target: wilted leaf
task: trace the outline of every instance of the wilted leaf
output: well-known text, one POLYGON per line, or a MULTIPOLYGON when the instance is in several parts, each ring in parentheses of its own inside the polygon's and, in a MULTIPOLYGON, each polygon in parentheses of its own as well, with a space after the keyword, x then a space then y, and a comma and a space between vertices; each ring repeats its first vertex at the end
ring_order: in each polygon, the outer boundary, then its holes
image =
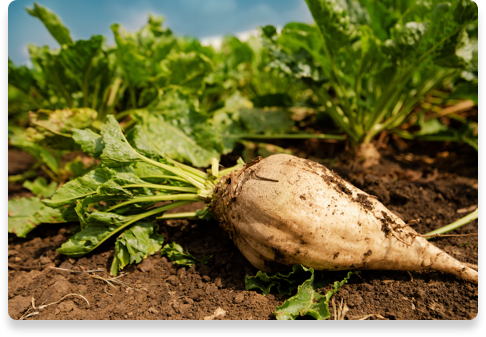
POLYGON ((44 110, 39 110, 35 112, 30 111, 29 115, 31 127, 26 130, 26 134, 27 140, 38 143, 44 146, 49 146, 50 148, 62 150, 62 149, 71 150, 78 149, 71 138, 73 128, 89 128, 97 118, 97 112, 88 108, 72 108, 74 109, 44 110))

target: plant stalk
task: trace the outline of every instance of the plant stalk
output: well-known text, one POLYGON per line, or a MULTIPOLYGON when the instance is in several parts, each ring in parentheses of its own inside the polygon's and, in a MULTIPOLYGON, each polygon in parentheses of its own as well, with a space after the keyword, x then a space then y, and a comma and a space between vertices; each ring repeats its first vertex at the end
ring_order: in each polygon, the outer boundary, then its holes
MULTIPOLYGON (((450 224, 425 234, 422 236, 430 236, 443 234, 451 231, 461 227, 477 219, 478 219, 478 209, 475 210, 475 211, 464 217, 450 224)), ((431 238, 427 238, 425 239, 429 239, 431 238)))

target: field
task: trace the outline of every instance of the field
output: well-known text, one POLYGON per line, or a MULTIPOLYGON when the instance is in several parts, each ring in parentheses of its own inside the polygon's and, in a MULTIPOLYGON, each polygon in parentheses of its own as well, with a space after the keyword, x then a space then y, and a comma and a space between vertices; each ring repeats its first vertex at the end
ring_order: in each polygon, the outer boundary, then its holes
MULTIPOLYGON (((113 252, 113 243, 108 242, 97 251, 77 260, 56 253, 55 249, 68 238, 69 225, 46 225, 33 230, 26 239, 9 238, 9 312, 12 317, 21 318, 31 306, 31 297, 35 298, 36 305, 55 302, 67 294, 82 294, 89 303, 77 296, 68 297, 60 303, 38 310, 39 314, 28 319, 153 319, 248 319, 261 320, 274 319, 272 313, 277 305, 281 305, 286 297, 275 294, 264 296, 255 291, 245 291, 244 275, 255 275, 257 271, 241 254, 214 221, 192 220, 170 220, 160 223, 160 230, 169 241, 176 241, 190 251, 200 256, 213 255, 209 265, 186 268, 179 268, 159 254, 148 257, 142 264, 125 269, 127 274, 119 279, 127 284, 115 284, 116 289, 94 275, 109 279, 109 270, 113 252), (90 270, 104 270, 96 273, 85 273, 90 270), (51 269, 52 266, 68 270, 51 269)), ((467 148, 426 143, 414 145, 398 155, 391 145, 385 150, 382 162, 371 169, 364 169, 352 162, 338 163, 333 169, 347 180, 384 201, 386 206, 407 220, 419 218, 424 220, 414 228, 419 232, 424 233, 452 222, 461 216, 456 211, 478 204, 476 152, 467 148)), ((343 302, 349 308, 344 319, 357 319, 373 314, 369 319, 439 319, 443 320, 472 319, 478 314, 478 286, 439 272, 363 271, 353 278, 333 297, 337 307, 343 302)), ((464 237, 448 237, 433 239, 435 244, 462 261, 478 264, 478 236, 464 237)), ((322 159, 343 150, 341 145, 303 141, 286 143, 300 156, 318 156, 322 159)), ((25 169, 29 162, 25 156, 10 150, 9 172, 25 169)), ((455 232, 464 234, 477 232, 477 220, 455 232)), ((318 272, 320 278, 342 279, 344 272, 326 273, 318 272)), ((9 192, 9 198, 21 192, 13 187, 9 192)))
MULTIPOLYGON (((118 23, 111 26, 116 43, 109 47, 104 36, 94 35, 88 40, 73 40, 67 27, 48 9, 37 4, 26 10, 41 22, 62 48, 28 46, 33 67, 17 66, 9 59, 8 160, 8 311, 15 320, 265 320, 286 319, 375 320, 472 320, 478 314, 478 210, 478 17, 476 5, 469 0, 431 1, 427 2, 386 0, 386 6, 371 0, 306 0, 315 23, 289 23, 281 31, 272 26, 259 27, 259 34, 245 41, 227 35, 220 49, 202 45, 197 39, 175 36, 161 17, 149 16, 148 23, 136 32, 126 32, 118 23), (265 194, 265 188, 244 200, 243 185, 251 179, 289 186, 249 168, 260 165, 259 159, 283 153, 322 164, 334 172, 320 176, 315 196, 325 195, 319 210, 319 247, 337 247, 350 254, 319 250, 319 257, 308 251, 312 216, 294 221, 289 211, 314 205, 291 183, 292 193, 265 194), (401 271, 397 261, 391 268, 387 256, 400 256, 406 266, 409 254, 395 253, 394 248, 420 250, 429 241, 460 262, 456 276, 433 270, 442 253, 401 271), (350 240, 344 232, 351 229, 375 232, 377 245, 368 247, 369 237, 350 240), (360 210, 366 219, 345 216, 346 206, 360 210), (343 207, 342 220, 335 220, 331 205, 343 207), (365 192, 352 191, 335 174, 365 192), (256 208, 260 217, 244 223, 256 208), (345 249, 362 246, 360 254, 345 249), (376 208, 378 200, 391 212, 376 208), (431 231, 439 231, 435 237, 426 237, 431 231), (380 267, 367 270, 368 262, 380 267)), ((295 181, 307 181, 305 166, 295 181)))

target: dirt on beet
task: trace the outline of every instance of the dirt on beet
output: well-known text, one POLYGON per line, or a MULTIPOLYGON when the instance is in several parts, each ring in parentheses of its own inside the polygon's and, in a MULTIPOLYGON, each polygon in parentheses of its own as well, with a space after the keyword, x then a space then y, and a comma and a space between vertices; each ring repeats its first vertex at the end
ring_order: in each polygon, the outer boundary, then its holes
MULTIPOLYGON (((9 234, 8 251, 8 312, 13 319, 43 320, 74 319, 104 320, 109 319, 201 320, 205 319, 244 320, 273 320, 275 307, 282 304, 287 297, 274 294, 263 296, 259 291, 245 291, 244 275, 254 275, 258 272, 241 254, 214 221, 192 220, 171 220, 160 222, 159 232, 165 235, 167 244, 174 241, 197 257, 212 255, 207 265, 199 265, 189 268, 178 267, 159 254, 154 254, 138 265, 126 268, 117 279, 110 281, 109 270, 113 255, 114 240, 106 242, 94 252, 80 258, 70 258, 55 251, 65 241, 77 224, 43 224, 21 239, 9 234)), ((419 233, 425 233, 448 224, 472 212, 478 204, 477 154, 462 147, 427 144, 427 149, 414 143, 406 151, 394 152, 390 145, 384 151, 380 164, 366 170, 354 161, 332 159, 343 151, 342 144, 321 143, 318 148, 312 140, 282 144, 292 149, 294 154, 322 162, 343 178, 366 192, 375 196, 387 207, 406 222, 420 220, 411 226, 419 233)), ((354 275, 333 298, 337 307, 342 303, 347 306, 346 319, 435 320, 466 320, 475 318, 478 312, 478 286, 444 273, 433 271, 412 272, 400 271, 361 271, 360 275, 354 275)), ((431 239, 433 243, 460 261, 478 265, 478 236, 456 236, 431 239)), ((9 149, 9 175, 18 174, 30 167, 34 162, 26 155, 9 149)), ((318 279, 342 280, 347 272, 319 272, 315 273, 318 279)), ((478 233, 478 223, 475 221, 453 232, 457 234, 478 233)), ((18 195, 28 195, 26 190, 14 185, 9 187, 9 198, 18 195)), ((195 210, 197 205, 187 205, 183 211, 195 210)), ((223 164, 233 160, 228 157, 223 159, 223 164)), ((331 305, 331 319, 334 319, 334 311, 331 305)))

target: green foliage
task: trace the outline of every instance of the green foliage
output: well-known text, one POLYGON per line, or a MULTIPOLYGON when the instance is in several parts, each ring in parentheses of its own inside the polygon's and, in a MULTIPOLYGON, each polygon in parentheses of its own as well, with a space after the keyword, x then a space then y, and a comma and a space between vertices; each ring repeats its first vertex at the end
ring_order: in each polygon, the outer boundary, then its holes
POLYGON ((28 233, 41 223, 62 223, 67 221, 63 217, 63 210, 50 208, 42 203, 38 197, 32 197, 28 198, 14 198, 8 201, 8 232, 15 234, 19 237, 25 238, 28 233))
POLYGON ((294 295, 289 298, 280 306, 276 307, 274 314, 278 320, 292 320, 306 315, 311 316, 318 320, 324 320, 330 317, 330 313, 328 307, 329 301, 333 294, 337 292, 348 280, 351 276, 357 272, 350 271, 343 280, 334 282, 333 289, 323 295, 318 289, 327 285, 331 281, 315 281, 314 269, 305 267, 299 264, 292 267, 292 271, 287 274, 276 273, 275 275, 268 275, 260 271, 254 276, 245 276, 245 283, 246 290, 257 289, 261 290, 266 297, 274 287, 280 295, 294 295))
POLYGON ((200 259, 196 258, 188 252, 184 253, 182 246, 181 246, 174 242, 170 243, 172 244, 167 244, 162 248, 161 253, 162 256, 167 256, 174 264, 179 266, 190 267, 196 264, 196 263, 207 264, 209 260, 212 256, 206 256, 200 259))
POLYGON ((32 156, 38 161, 44 163, 54 174, 58 175, 61 168, 60 157, 60 153, 52 151, 36 143, 27 140, 26 136, 22 130, 18 129, 9 129, 9 139, 11 144, 21 149, 32 156))
POLYGON ((277 307, 275 313, 277 320, 293 320, 300 316, 308 315, 318 320, 324 320, 330 318, 330 313, 328 307, 330 298, 347 282, 351 275, 357 272, 350 271, 342 281, 335 281, 332 290, 331 290, 325 294, 318 292, 314 283, 314 275, 298 287, 297 294, 285 301, 282 305, 277 307))
POLYGON ((53 181, 48 184, 45 178, 41 177, 37 177, 33 182, 29 181, 25 181, 22 186, 27 189, 31 191, 35 196, 42 198, 50 197, 54 194, 56 190, 58 185, 57 183, 53 181))
MULTIPOLYGON (((299 264, 292 267, 292 271, 287 274, 276 273, 276 274, 270 276, 265 273, 260 271, 259 270, 255 276, 245 276, 245 286, 246 290, 257 289, 261 290, 264 296, 269 294, 274 286, 280 295, 290 295, 294 294, 300 284, 311 278, 313 279, 314 272, 312 268, 309 269, 299 264)), ((320 285, 324 286, 325 284, 320 285)))
POLYGON ((289 23, 277 39, 278 45, 274 52, 273 66, 286 74, 292 74, 303 81, 312 90, 335 123, 356 143, 368 142, 383 130, 393 130, 402 124, 424 96, 447 79, 451 80, 475 62, 473 55, 475 40, 469 39, 468 26, 477 21, 477 6, 470 0, 451 0, 447 2, 431 1, 387 1, 383 5, 381 1, 333 0, 306 0, 316 25, 289 23), (331 98, 330 92, 334 92, 335 98, 331 98))
POLYGON ((29 112, 30 123, 32 127, 27 128, 25 132, 27 140, 40 144, 42 146, 52 148, 58 150, 75 150, 80 148, 71 140, 73 128, 89 128, 97 118, 97 112, 88 108, 74 108, 72 109, 61 109, 53 111, 41 109, 36 112, 29 112))
POLYGON ((84 152, 95 158, 99 158, 104 148, 104 144, 100 135, 88 129, 83 130, 74 128, 72 130, 72 135, 74 142, 80 146, 84 152))
POLYGON ((165 236, 157 234, 157 227, 154 223, 138 222, 130 228, 123 232, 116 240, 114 258, 111 267, 110 273, 115 276, 117 275, 119 270, 121 270, 127 265, 140 262, 149 255, 152 255, 161 249, 165 236))
MULTIPOLYGON (((143 258, 159 250, 164 239, 156 233, 157 226, 148 222, 167 210, 202 200, 196 193, 205 192, 204 188, 213 189, 215 184, 205 180, 206 174, 173 161, 156 153, 144 134, 135 132, 137 129, 132 130, 127 137, 122 133, 120 126, 112 116, 108 116, 106 123, 102 126, 100 136, 81 130, 76 130, 74 139, 90 151, 96 148, 96 153, 100 153, 100 166, 84 175, 62 185, 51 198, 42 202, 47 206, 59 209, 70 209, 75 211, 77 220, 80 224, 80 230, 58 249, 61 254, 78 257, 90 252, 111 237, 118 235, 116 243, 115 254, 111 272, 115 274, 129 263, 139 263, 143 258), (152 207, 160 201, 173 201, 163 206, 152 207)), ((202 217, 207 217, 207 211, 202 211, 195 215, 202 217)))
POLYGON ((60 45, 67 44, 71 44, 73 41, 70 36, 69 30, 65 27, 57 16, 46 8, 38 5, 37 3, 34 3, 34 8, 32 9, 26 8, 29 14, 40 19, 51 34, 56 40, 60 45))

